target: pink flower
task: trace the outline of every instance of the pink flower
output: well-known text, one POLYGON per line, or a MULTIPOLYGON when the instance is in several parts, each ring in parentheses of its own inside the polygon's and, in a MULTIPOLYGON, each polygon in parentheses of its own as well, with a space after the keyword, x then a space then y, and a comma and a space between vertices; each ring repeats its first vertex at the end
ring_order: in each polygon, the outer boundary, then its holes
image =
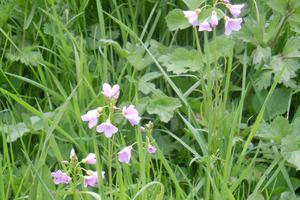
POLYGON ((120 90, 119 92, 120 88, 119 85, 116 84, 115 86, 114 84, 112 88, 108 83, 104 83, 102 89, 102 94, 109 100, 113 99, 117 100, 119 96, 120 92, 120 90))
POLYGON ((185 16, 188 20, 189 23, 193 25, 191 26, 195 26, 194 27, 198 25, 198 12, 194 11, 183 11, 183 12, 185 16))
POLYGON ((88 154, 86 158, 82 160, 83 163, 90 164, 96 164, 96 154, 95 153, 91 153, 89 154, 88 154))
POLYGON ((139 122, 141 118, 141 117, 138 116, 138 111, 135 109, 134 105, 130 105, 127 107, 123 107, 122 112, 123 116, 129 121, 132 126, 137 125, 139 122))
POLYGON ((140 132, 143 132, 141 133, 145 132, 145 129, 142 125, 140 128, 140 132))
POLYGON ((148 147, 148 151, 150 154, 154 154, 156 152, 156 148, 154 146, 150 145, 148 147))
POLYGON ((228 4, 228 7, 231 13, 235 18, 239 17, 240 13, 241 13, 241 9, 245 6, 242 4, 234 5, 228 4))
POLYGON ((225 17, 225 35, 229 36, 232 32, 233 31, 239 31, 241 28, 242 18, 238 18, 236 19, 225 17))
POLYGON ((118 130, 117 126, 116 128, 113 124, 111 124, 110 120, 107 120, 107 121, 97 126, 96 131, 99 133, 105 132, 104 133, 107 138, 111 138, 113 134, 115 134, 118 130))
POLYGON ((52 171, 51 176, 55 179, 53 179, 55 184, 61 184, 59 183, 70 184, 68 183, 72 180, 71 179, 65 172, 64 174, 61 170, 57 170, 59 171, 53 172, 52 171))
POLYGON ((215 11, 212 11, 211 19, 210 23, 212 28, 213 27, 216 27, 218 24, 218 20, 217 15, 215 11))
POLYGON ((130 161, 131 157, 131 153, 132 147, 130 146, 128 147, 126 147, 121 150, 118 154, 118 160, 122 163, 127 163, 127 165, 130 161))
POLYGON ((102 113, 102 109, 100 106, 99 108, 88 111, 87 113, 81 116, 82 121, 86 122, 90 122, 88 124, 89 128, 92 128, 97 124, 98 120, 98 116, 99 118, 101 111, 102 113))
POLYGON ((224 0, 222 1, 226 4, 229 4, 230 2, 230 0, 224 0))
MULTIPOLYGON (((91 186, 93 187, 94 186, 98 183, 98 176, 97 171, 92 171, 88 170, 87 173, 86 177, 85 175, 84 178, 84 187, 91 186)), ((105 173, 106 172, 102 171, 102 179, 106 178, 105 177, 105 173)))
POLYGON ((204 22, 203 20, 203 22, 199 24, 199 29, 197 30, 202 31, 208 31, 208 32, 212 31, 212 29, 210 25, 207 21, 206 19, 204 22))

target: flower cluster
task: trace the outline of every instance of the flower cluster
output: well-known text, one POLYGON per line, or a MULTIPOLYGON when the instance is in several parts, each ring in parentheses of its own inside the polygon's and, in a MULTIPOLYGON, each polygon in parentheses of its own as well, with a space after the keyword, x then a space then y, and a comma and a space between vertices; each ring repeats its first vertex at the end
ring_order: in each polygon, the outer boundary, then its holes
MULTIPOLYGON (((87 157, 78 162, 78 158, 73 148, 70 153, 70 159, 69 161, 63 160, 62 163, 67 166, 67 172, 62 172, 61 170, 57 170, 57 171, 51 173, 51 175, 55 184, 68 184, 72 182, 76 185, 78 181, 79 183, 83 178, 84 187, 91 186, 95 186, 98 182, 98 176, 97 171, 86 170, 85 168, 81 167, 81 164, 96 164, 96 155, 93 153, 88 154, 87 157), (85 171, 85 175, 83 175, 82 171, 85 171)), ((102 175, 102 179, 106 178, 105 177, 105 173, 103 170, 102 175)))
MULTIPOLYGON (((120 88, 117 84, 112 86, 105 82, 102 87, 102 93, 106 99, 108 104, 107 106, 99 107, 95 109, 90 110, 85 114, 81 116, 82 121, 88 122, 88 128, 92 128, 96 126, 99 118, 104 111, 105 108, 107 108, 109 112, 108 117, 106 120, 96 127, 96 131, 99 133, 103 133, 107 138, 111 138, 115 134, 118 132, 118 128, 112 123, 112 119, 113 115, 120 111, 119 113, 128 121, 131 126, 135 126, 138 125, 141 119, 137 110, 134 105, 130 104, 129 106, 124 106, 122 109, 117 107, 116 104, 120 94, 120 88)), ((135 143, 131 145, 123 148, 118 154, 118 160, 122 163, 129 163, 131 158, 131 152, 132 148, 135 143)), ((147 136, 147 148, 149 153, 152 154, 156 152, 156 148, 150 144, 150 137, 147 136)), ((145 132, 150 133, 152 130, 153 124, 151 129, 142 127, 140 129, 141 132, 145 132)))
POLYGON ((198 21, 198 18, 201 11, 201 9, 198 9, 194 11, 183 11, 184 15, 188 20, 189 23, 194 27, 198 26, 198 30, 201 31, 208 31, 208 32, 212 31, 212 28, 214 28, 218 26, 219 22, 216 10, 215 9, 217 5, 222 5, 226 7, 228 9, 232 16, 232 18, 227 16, 222 12, 223 17, 225 21, 225 32, 224 34, 228 36, 234 31, 239 31, 241 28, 242 18, 238 18, 241 12, 241 9, 245 6, 242 4, 232 5, 229 0, 223 0, 223 2, 219 2, 217 1, 211 14, 211 16, 205 19, 201 22, 198 21))
POLYGON ((104 83, 102 89, 102 93, 105 97, 108 102, 109 106, 100 107, 93 109, 89 111, 85 114, 81 116, 82 121, 87 122, 88 122, 88 128, 92 128, 96 126, 98 122, 98 119, 105 108, 109 108, 109 113, 108 117, 105 122, 102 123, 96 127, 96 131, 99 133, 104 133, 104 134, 107 138, 111 138, 112 136, 118 132, 118 128, 114 125, 112 124, 111 119, 114 112, 120 110, 124 118, 126 118, 132 126, 137 125, 141 119, 141 116, 140 118, 137 110, 136 110, 134 105, 130 105, 127 107, 125 106, 121 109, 116 107, 115 105, 119 97, 120 93, 120 89, 119 85, 114 85, 111 87, 108 83, 104 83))

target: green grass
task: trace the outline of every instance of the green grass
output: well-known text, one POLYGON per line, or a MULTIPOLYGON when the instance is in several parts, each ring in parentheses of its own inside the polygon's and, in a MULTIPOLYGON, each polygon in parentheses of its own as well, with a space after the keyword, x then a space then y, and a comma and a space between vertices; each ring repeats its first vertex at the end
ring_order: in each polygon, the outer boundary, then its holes
MULTIPOLYGON (((278 23, 283 15, 263 0, 242 2, 247 4, 244 14, 246 21, 241 33, 231 38, 223 37, 223 24, 211 33, 200 33, 191 27, 181 30, 169 31, 166 20, 168 13, 177 8, 187 11, 186 1, 116 0, 85 0, 79 1, 65 0, 1 0, 0 8, 0 63, 0 199, 135 199, 175 200, 190 199, 296 199, 300 181, 297 169, 298 156, 290 158, 290 153, 298 150, 297 142, 289 144, 294 150, 285 150, 285 141, 292 142, 284 126, 297 127, 292 121, 299 117, 299 94, 297 70, 293 68, 299 60, 299 55, 289 57, 284 49, 288 39, 298 36, 290 14, 282 14, 287 18, 278 23), (135 104, 143 118, 141 126, 152 120, 154 124, 153 134, 147 134, 157 148, 155 155, 148 154, 143 145, 146 140, 146 134, 140 132, 139 127, 130 127, 116 115, 115 120, 120 131, 110 140, 88 128, 86 123, 82 122, 80 116, 89 110, 105 104, 101 89, 104 82, 121 85, 121 94, 117 106, 135 104), (80 185, 67 190, 63 185, 54 186, 50 172, 67 168, 59 162, 68 159, 72 147, 80 160, 91 152, 95 152, 98 160, 96 166, 86 166, 89 170, 106 171, 106 178, 93 188, 80 185), (161 59, 160 55, 169 55, 178 47, 197 50, 202 60, 197 70, 174 74, 161 59), (296 62, 285 66, 273 73, 269 81, 264 77, 263 82, 258 82, 266 70, 261 66, 268 66, 276 55, 296 62), (136 142, 130 164, 120 164, 117 159, 117 153, 124 147, 136 142), (257 46, 264 48, 271 47, 271 56, 263 55, 264 64, 254 64, 257 46), (287 118, 287 124, 271 127, 270 123, 280 116, 287 118), (156 100, 162 114, 148 112, 152 100, 156 100), (295 87, 283 81, 287 68, 291 69, 289 81, 294 81, 295 87), (265 132, 281 139, 276 140, 260 135, 263 124, 265 132), (150 93, 144 91, 146 74, 154 76, 147 81, 150 93), (290 96, 273 96, 284 89, 290 96), (162 119, 169 114, 172 119, 165 124, 162 119), (271 24, 269 29, 264 27, 266 23, 271 24), (288 100, 276 103, 279 98, 288 100), (258 24, 249 23, 254 18, 258 24), (32 123, 33 116, 37 121, 32 123)), ((298 141, 296 127, 291 134, 298 141)), ((102 122, 109 113, 105 113, 100 118, 102 122)), ((288 6, 290 13, 298 13, 288 6)), ((216 1, 203 1, 205 5, 216 1)))

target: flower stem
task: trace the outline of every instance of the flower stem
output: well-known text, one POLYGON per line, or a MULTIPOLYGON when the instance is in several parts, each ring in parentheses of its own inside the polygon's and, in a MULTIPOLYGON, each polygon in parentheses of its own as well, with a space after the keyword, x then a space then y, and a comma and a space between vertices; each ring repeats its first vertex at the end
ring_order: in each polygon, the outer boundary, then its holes
POLYGON ((108 141, 108 167, 109 183, 109 187, 110 199, 113 199, 113 194, 112 190, 113 192, 112 185, 112 147, 111 143, 113 139, 109 140, 108 141))

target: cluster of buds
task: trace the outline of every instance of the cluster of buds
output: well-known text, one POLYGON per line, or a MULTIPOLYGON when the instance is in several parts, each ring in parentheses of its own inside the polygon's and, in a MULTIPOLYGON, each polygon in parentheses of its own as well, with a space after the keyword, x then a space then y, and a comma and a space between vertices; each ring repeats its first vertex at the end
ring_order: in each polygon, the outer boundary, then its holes
MULTIPOLYGON (((91 165, 96 164, 96 155, 93 153, 88 154, 86 157, 79 162, 76 154, 74 150, 73 148, 70 153, 70 159, 71 160, 67 161, 66 160, 62 161, 62 164, 66 165, 67 171, 62 173, 61 169, 51 173, 51 175, 55 184, 68 184, 72 182, 73 182, 76 186, 78 182, 83 182, 81 181, 83 178, 84 187, 91 186, 95 186, 98 182, 98 176, 97 171, 86 170, 85 168, 80 165, 83 164, 89 164, 91 165), (85 172, 85 175, 83 175, 83 172, 85 172)), ((102 179, 106 178, 105 177, 105 173, 103 170, 102 175, 102 179)))
POLYGON ((198 17, 200 12, 201 12, 201 8, 194 11, 183 11, 183 12, 185 16, 188 20, 191 25, 195 27, 198 26, 198 30, 201 31, 207 31, 209 32, 213 30, 211 29, 217 27, 219 23, 217 13, 215 10, 215 6, 219 5, 219 4, 224 6, 228 9, 232 16, 232 18, 227 16, 223 13, 223 17, 225 21, 225 32, 224 34, 228 36, 229 35, 234 31, 239 31, 241 28, 242 18, 238 18, 241 12, 241 9, 245 6, 242 4, 232 5, 229 0, 224 0, 221 2, 217 1, 215 5, 214 6, 214 10, 212 11, 211 16, 205 19, 201 22, 198 21, 198 17))

